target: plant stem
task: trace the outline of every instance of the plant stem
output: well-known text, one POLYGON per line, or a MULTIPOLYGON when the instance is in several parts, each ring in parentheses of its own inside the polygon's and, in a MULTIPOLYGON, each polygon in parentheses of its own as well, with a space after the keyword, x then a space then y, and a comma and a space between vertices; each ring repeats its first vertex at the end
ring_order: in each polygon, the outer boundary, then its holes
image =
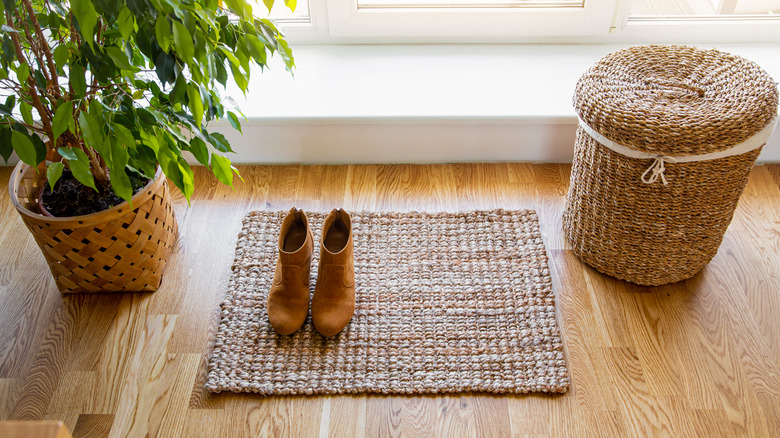
MULTIPOLYGON (((23 24, 23 29, 31 50, 37 61, 39 69, 42 73, 47 84, 51 83, 51 78, 44 66, 44 62, 42 53, 41 41, 33 38, 31 34, 30 29, 26 21, 21 16, 17 9, 16 14, 19 19, 19 22, 23 24)), ((46 43, 44 39, 42 43, 46 43)), ((46 90, 42 90, 44 93, 46 90)))
MULTIPOLYGON (((50 117, 37 94, 35 81, 32 75, 30 75, 27 80, 28 82, 30 95, 33 105, 39 113, 44 130, 49 138, 53 138, 53 134, 50 117)), ((29 65, 25 58, 17 35, 13 32, 9 32, 20 64, 25 64, 29 69, 29 65)), ((10 11, 6 8, 6 22, 9 27, 13 27, 13 22, 10 11)), ((50 149, 55 145, 49 145, 50 149)))
POLYGON ((42 30, 29 0, 22 0, 23 3, 28 14, 31 18, 35 31, 44 53, 50 73, 50 78, 48 78, 51 84, 54 88, 54 93, 57 98, 61 97, 59 86, 59 79, 50 46, 42 31, 42 30))

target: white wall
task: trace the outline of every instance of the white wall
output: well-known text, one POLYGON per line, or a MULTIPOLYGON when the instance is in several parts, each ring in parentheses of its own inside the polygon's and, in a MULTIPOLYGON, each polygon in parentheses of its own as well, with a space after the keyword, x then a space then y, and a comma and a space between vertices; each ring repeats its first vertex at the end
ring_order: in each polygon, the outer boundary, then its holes
MULTIPOLYGON (((391 163, 528 161, 568 162, 572 159, 576 118, 570 103, 574 87, 582 72, 604 55, 627 45, 510 45, 375 45, 301 46, 293 48, 297 66, 294 77, 284 71, 279 61, 263 72, 254 72, 250 82, 250 91, 246 97, 235 87, 222 92, 234 97, 248 119, 243 122, 244 136, 235 131, 225 122, 215 123, 212 128, 226 134, 237 152, 232 161, 242 164, 271 163, 391 163)), ((780 44, 763 45, 700 45, 735 53, 757 62, 775 78, 780 80, 780 44)), ((780 162, 780 132, 776 132, 758 158, 760 162, 780 162)))

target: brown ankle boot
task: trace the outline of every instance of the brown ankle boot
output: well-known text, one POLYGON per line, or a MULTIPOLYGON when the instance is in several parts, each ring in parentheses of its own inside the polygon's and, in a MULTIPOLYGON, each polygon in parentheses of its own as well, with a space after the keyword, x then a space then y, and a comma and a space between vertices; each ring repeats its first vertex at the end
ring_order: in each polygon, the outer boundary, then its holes
POLYGON ((323 226, 317 282, 311 304, 312 323, 317 331, 325 337, 333 336, 342 331, 350 321, 353 315, 355 307, 355 288, 352 231, 351 218, 342 208, 331 212, 326 219, 323 226))
POLYGON ((308 218, 302 210, 292 208, 283 221, 278 242, 278 257, 273 281, 267 301, 267 313, 272 327, 279 335, 289 335, 298 330, 306 320, 309 304, 309 283, 311 259, 313 248, 313 236, 308 222, 308 218))

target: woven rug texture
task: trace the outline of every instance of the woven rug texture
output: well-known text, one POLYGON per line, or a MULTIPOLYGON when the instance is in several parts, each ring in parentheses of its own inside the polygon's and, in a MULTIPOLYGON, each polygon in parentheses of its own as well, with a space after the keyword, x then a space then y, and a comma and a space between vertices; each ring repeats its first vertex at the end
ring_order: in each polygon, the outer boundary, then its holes
MULTIPOLYGON (((238 238, 235 258, 209 365, 206 388, 211 391, 253 392, 268 395, 366 393, 405 394, 471 392, 512 393, 543 392, 566 392, 570 382, 555 314, 555 301, 547 259, 536 212, 496 210, 453 213, 423 213, 367 212, 351 213, 355 256, 356 308, 350 324, 339 335, 325 339, 315 331, 309 319, 293 336, 278 336, 271 327, 266 312, 266 301, 276 265, 278 233, 286 212, 257 211, 247 214, 238 238)), ((311 283, 312 293, 316 281, 319 244, 325 213, 307 213, 315 237, 311 283)))

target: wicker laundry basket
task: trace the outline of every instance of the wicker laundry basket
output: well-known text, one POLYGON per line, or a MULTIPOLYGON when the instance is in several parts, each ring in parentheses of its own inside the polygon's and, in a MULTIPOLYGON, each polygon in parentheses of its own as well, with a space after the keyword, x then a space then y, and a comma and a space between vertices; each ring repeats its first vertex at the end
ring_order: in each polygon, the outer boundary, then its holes
POLYGON ((607 55, 585 72, 577 84, 573 102, 580 119, 570 186, 563 218, 564 231, 575 253, 581 260, 606 274, 642 285, 660 285, 690 278, 706 265, 716 253, 748 178, 749 172, 777 121, 778 92, 775 81, 755 63, 727 53, 690 47, 653 45, 633 47, 607 55))

